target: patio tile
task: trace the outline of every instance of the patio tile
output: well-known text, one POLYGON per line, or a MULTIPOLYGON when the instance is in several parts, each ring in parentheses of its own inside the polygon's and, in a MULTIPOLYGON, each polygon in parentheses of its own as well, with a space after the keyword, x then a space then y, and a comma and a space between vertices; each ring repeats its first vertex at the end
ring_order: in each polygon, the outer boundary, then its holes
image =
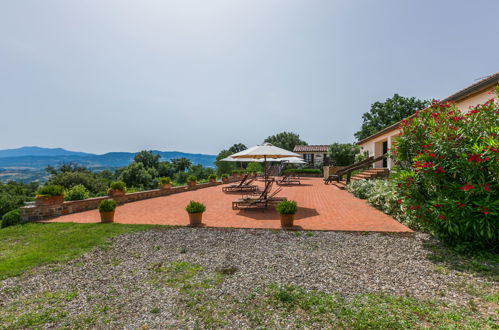
MULTIPOLYGON (((190 200, 200 201, 206 205, 207 209, 203 216, 203 223, 209 227, 259 228, 280 229, 279 214, 271 207, 265 211, 257 210, 232 210, 231 202, 240 197, 240 194, 226 194, 221 191, 222 185, 125 204, 118 207, 116 211, 115 222, 131 224, 188 225, 188 216, 184 208, 190 200)), ((299 210, 295 217, 295 229, 314 230, 360 231, 395 232, 411 232, 413 231, 387 215, 369 205, 366 201, 358 199, 348 192, 329 185, 324 185, 321 178, 302 178, 302 185, 285 186, 279 195, 298 202, 299 210)), ((66 215, 50 220, 54 222, 100 222, 100 217, 97 209, 84 212, 66 215)))

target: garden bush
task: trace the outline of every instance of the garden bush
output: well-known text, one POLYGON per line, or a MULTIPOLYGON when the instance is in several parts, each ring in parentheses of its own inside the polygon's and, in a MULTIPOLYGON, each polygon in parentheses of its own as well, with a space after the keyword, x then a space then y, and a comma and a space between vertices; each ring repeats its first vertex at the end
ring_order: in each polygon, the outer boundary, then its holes
POLYGON ((90 193, 84 185, 78 184, 69 189, 65 191, 65 200, 73 201, 76 200, 81 200, 86 199, 90 197, 90 193))
POLYGON ((99 206, 98 208, 100 212, 114 212, 117 206, 117 202, 115 200, 111 199, 104 199, 106 200, 102 200, 99 204, 99 206))
POLYGON ((222 179, 226 179, 230 176, 226 173, 223 173, 221 176, 222 179))
POLYGON ((121 181, 115 181, 110 183, 110 189, 121 191, 126 193, 127 192, 127 188, 125 183, 121 181))
POLYGON ((36 193, 38 198, 39 197, 46 197, 63 196, 64 194, 64 187, 63 187, 59 185, 47 185, 39 188, 36 193))
POLYGON ((297 206, 297 202, 295 201, 285 200, 278 203, 275 208, 278 213, 283 214, 295 214, 297 211, 298 207, 297 206))
POLYGON ((363 199, 367 199, 371 194, 374 187, 374 180, 357 180, 355 181, 351 181, 351 183, 347 185, 346 189, 358 198, 363 199))
POLYGON ((199 202, 194 201, 190 201, 188 205, 186 206, 185 210, 189 213, 199 213, 204 212, 206 208, 205 205, 199 202))
POLYGON ((214 174, 210 174, 208 177, 209 180, 216 180, 217 178, 218 177, 214 174))
POLYGON ((170 178, 168 177, 161 177, 160 179, 159 177, 159 181, 158 179, 160 185, 172 184, 170 183, 172 183, 170 178))
POLYGON ((187 181, 190 182, 195 182, 197 181, 197 177, 193 175, 189 175, 191 176, 188 176, 187 181))
POLYGON ((465 114, 461 113, 454 104, 437 102, 435 100, 429 108, 417 112, 415 116, 401 123, 401 135, 396 139, 395 148, 391 152, 397 164, 393 177, 396 184, 397 192, 401 197, 398 202, 406 207, 407 213, 414 217, 423 228, 450 244, 477 247, 499 247, 499 104, 492 99, 484 104, 473 107, 465 114))
POLYGON ((2 216, 1 221, 0 228, 4 228, 10 226, 16 225, 20 223, 21 219, 20 218, 20 211, 19 209, 15 209, 8 212, 2 216))

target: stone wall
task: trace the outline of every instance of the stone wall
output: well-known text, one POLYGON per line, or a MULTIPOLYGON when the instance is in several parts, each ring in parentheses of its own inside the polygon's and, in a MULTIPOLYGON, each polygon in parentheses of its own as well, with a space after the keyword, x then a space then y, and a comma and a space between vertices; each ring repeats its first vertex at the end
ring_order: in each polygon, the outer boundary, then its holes
MULTIPOLYGON (((68 214, 80 212, 88 210, 96 209, 101 201, 111 197, 105 196, 99 197, 75 201, 66 201, 61 204, 51 205, 28 205, 20 208, 21 218, 22 222, 37 220, 41 220, 68 214)), ((218 181, 213 183, 202 183, 192 187, 184 186, 173 187, 170 189, 164 190, 158 189, 138 192, 128 193, 120 197, 113 197, 119 205, 140 200, 158 197, 194 190, 220 185, 223 183, 218 181)), ((228 182, 237 182, 241 180, 238 176, 237 178, 231 177, 228 182)))
POLYGON ((346 166, 324 166, 323 168, 324 178, 330 177, 329 176, 334 174, 340 170, 346 168, 346 166))

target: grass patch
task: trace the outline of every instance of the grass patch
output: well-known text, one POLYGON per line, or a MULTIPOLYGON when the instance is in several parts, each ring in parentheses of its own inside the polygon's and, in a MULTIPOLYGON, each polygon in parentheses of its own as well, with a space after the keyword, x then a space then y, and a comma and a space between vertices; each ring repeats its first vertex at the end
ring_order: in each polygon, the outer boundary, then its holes
POLYGON ((95 246, 105 246, 109 244, 109 238, 122 234, 154 228, 154 226, 142 225, 127 225, 111 223, 107 224, 96 223, 92 224, 58 223, 29 223, 22 225, 8 227, 0 230, 0 280, 13 276, 17 276, 28 270, 40 265, 56 262, 62 262, 77 258, 95 246))
POLYGON ((456 251, 437 241, 427 241, 424 245, 425 249, 429 252, 428 259, 436 264, 439 270, 443 271, 445 268, 473 274, 495 282, 499 282, 499 255, 493 252, 481 251, 475 251, 464 253, 456 251))

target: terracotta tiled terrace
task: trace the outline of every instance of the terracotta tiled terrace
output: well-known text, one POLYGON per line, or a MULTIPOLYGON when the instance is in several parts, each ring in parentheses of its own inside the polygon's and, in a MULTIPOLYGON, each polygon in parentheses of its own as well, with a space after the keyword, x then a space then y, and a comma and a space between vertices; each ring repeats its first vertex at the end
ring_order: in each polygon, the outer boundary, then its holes
MULTIPOLYGON (((231 202, 240 197, 240 194, 222 193, 222 185, 125 204, 118 207, 116 211, 115 222, 131 224, 189 225, 188 216, 184 208, 190 200, 200 201, 206 205, 207 209, 203 216, 203 223, 209 227, 262 228, 269 228, 276 229, 280 228, 279 214, 271 207, 264 211, 260 210, 232 210, 231 202)), ((295 228, 306 230, 370 231, 389 232, 411 232, 410 229, 347 192, 330 185, 324 185, 321 178, 302 178, 302 185, 284 186, 279 195, 298 202, 299 210, 295 216, 295 228)), ((59 217, 50 221, 65 222, 100 222, 100 217, 97 210, 93 210, 59 217)))

